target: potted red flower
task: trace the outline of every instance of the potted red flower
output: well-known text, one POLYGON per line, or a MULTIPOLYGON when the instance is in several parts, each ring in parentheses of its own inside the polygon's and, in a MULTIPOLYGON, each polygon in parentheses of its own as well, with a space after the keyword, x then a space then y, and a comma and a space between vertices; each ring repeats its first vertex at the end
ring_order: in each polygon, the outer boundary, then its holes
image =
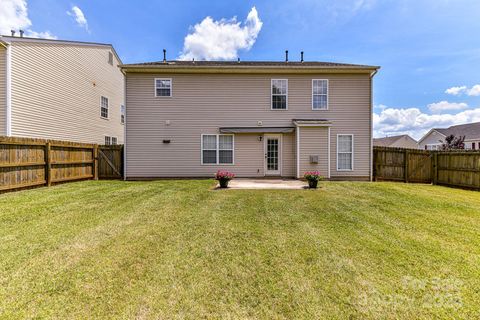
POLYGON ((227 188, 228 186, 229 181, 233 179, 235 176, 236 175, 228 171, 218 170, 216 174, 215 173, 215 178, 218 182, 219 180, 220 188, 227 188))
POLYGON ((305 172, 304 177, 308 182, 309 186, 309 188, 313 189, 317 188, 318 182, 319 181, 323 180, 323 178, 320 174, 319 171, 307 171, 309 172, 305 172))

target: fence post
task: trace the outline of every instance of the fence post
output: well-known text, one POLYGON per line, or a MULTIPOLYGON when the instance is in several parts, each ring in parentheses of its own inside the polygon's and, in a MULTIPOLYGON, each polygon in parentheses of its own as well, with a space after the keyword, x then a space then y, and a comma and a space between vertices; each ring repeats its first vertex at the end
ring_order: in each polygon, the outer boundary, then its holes
POLYGON ((98 180, 99 178, 99 174, 98 165, 99 167, 98 161, 99 161, 98 157, 99 155, 98 150, 98 146, 99 145, 95 144, 93 150, 93 156, 94 164, 93 168, 94 172, 94 180, 98 180))
POLYGON ((45 174, 47 188, 51 186, 52 179, 51 168, 51 143, 49 142, 47 142, 45 146, 45 174))
POLYGON ((408 175, 409 166, 408 162, 409 153, 408 149, 405 149, 404 155, 404 159, 405 163, 404 164, 404 169, 405 183, 407 183, 409 182, 408 175))
POLYGON ((438 170, 438 156, 437 152, 434 151, 433 154, 433 170, 432 175, 433 173, 432 181, 435 186, 437 184, 438 170))

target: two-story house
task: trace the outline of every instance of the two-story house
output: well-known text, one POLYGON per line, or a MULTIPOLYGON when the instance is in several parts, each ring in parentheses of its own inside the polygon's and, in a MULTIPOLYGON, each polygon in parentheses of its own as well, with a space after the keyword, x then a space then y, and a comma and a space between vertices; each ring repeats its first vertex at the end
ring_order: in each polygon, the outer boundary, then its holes
POLYGON ((126 179, 138 179, 172 177, 211 177, 219 168, 234 172, 239 177, 257 177, 276 176, 301 178, 306 171, 317 170, 326 177, 332 179, 354 179, 367 180, 371 179, 372 145, 372 79, 379 67, 362 65, 316 62, 272 62, 167 61, 133 64, 126 64, 121 66, 126 75, 126 179))
POLYGON ((118 66, 121 62, 112 45, 106 44, 72 41, 41 39, 13 36, 0 36, 0 136, 11 136, 52 139, 104 144, 123 143, 125 111, 124 94, 124 76, 118 66))

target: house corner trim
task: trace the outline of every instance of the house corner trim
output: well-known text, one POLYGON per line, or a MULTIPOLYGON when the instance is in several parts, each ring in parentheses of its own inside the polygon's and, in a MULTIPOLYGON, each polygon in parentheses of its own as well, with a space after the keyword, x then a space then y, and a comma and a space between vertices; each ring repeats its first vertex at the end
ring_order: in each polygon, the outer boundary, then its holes
POLYGON ((12 134, 12 102, 11 87, 12 89, 11 80, 11 75, 12 71, 11 64, 11 44, 7 44, 6 55, 6 126, 5 135, 7 136, 11 136, 12 134))

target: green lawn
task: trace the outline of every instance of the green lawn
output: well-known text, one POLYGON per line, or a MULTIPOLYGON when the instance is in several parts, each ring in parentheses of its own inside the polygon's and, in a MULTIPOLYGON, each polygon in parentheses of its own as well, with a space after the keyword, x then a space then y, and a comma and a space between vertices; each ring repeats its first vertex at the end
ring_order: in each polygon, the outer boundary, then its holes
POLYGON ((179 318, 193 319, 206 318, 238 319, 269 318, 286 319, 299 318, 402 319, 425 318, 480 318, 480 193, 434 186, 396 183, 323 183, 321 190, 230 190, 212 191, 213 181, 209 180, 144 182, 88 181, 0 195, 0 318, 119 318, 156 319, 179 318))

